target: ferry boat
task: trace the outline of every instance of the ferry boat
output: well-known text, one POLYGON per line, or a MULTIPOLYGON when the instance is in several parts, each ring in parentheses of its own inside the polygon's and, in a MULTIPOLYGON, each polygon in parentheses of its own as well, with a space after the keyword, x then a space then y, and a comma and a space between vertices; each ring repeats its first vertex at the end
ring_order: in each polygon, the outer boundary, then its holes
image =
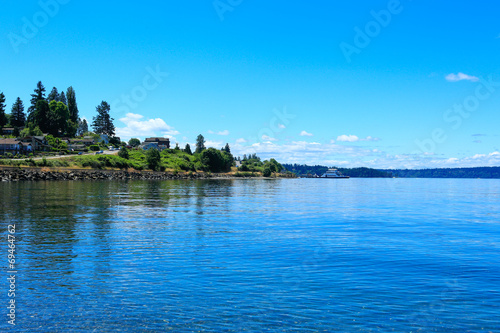
POLYGON ((349 178, 349 176, 345 176, 340 173, 341 172, 336 169, 328 169, 324 174, 319 177, 320 178, 331 178, 344 179, 349 178))

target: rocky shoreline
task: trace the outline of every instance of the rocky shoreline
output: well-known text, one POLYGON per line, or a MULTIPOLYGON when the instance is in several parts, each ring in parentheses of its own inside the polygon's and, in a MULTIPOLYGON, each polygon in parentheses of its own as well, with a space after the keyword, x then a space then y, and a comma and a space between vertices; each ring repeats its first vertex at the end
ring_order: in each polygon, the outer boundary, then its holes
POLYGON ((179 173, 159 172, 137 171, 113 170, 103 170, 91 169, 87 170, 77 169, 59 169, 37 168, 0 168, 0 181, 5 182, 30 181, 71 181, 84 180, 88 181, 107 180, 161 180, 184 179, 203 179, 226 178, 233 178, 233 175, 223 174, 191 173, 179 173))

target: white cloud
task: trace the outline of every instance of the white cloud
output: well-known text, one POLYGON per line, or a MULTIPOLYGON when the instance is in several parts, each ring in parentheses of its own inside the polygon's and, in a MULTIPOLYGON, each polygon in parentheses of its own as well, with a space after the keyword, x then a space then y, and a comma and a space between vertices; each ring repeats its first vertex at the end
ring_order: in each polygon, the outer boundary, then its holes
POLYGON ((283 129, 287 128, 286 127, 286 126, 282 124, 278 124, 278 128, 283 129))
POLYGON ((368 136, 366 138, 362 139, 359 140, 361 141, 380 141, 380 138, 368 136))
POLYGON ((355 135, 342 135, 337 137, 337 141, 342 142, 355 142, 359 141, 359 138, 355 135))
POLYGON ((125 124, 125 127, 116 127, 116 135, 122 138, 122 141, 125 138, 139 137, 143 138, 144 137, 161 136, 174 138, 172 137, 180 133, 172 127, 168 125, 165 121, 160 118, 141 120, 145 117, 143 115, 131 113, 127 113, 125 117, 118 120, 125 124))
MULTIPOLYGON (((366 138, 359 138, 358 136, 354 135, 342 135, 337 137, 337 141, 340 142, 349 142, 368 141, 380 141, 380 139, 376 137, 367 136, 366 138)), ((335 141, 336 140, 331 140, 331 143, 334 143, 335 141)))
POLYGON ((210 147, 218 149, 222 147, 225 144, 221 141, 215 141, 207 140, 205 143, 205 147, 210 148, 210 147))
POLYGON ((208 134, 215 134, 223 136, 225 136, 229 135, 229 131, 228 130, 218 131, 220 132, 215 132, 211 130, 208 130, 208 134))
POLYGON ((489 154, 479 154, 469 157, 457 158, 453 156, 443 156, 424 154, 393 154, 377 149, 348 145, 340 145, 332 143, 324 143, 300 141, 296 141, 280 144, 270 141, 258 142, 250 145, 237 143, 231 146, 232 153, 236 156, 255 153, 263 159, 275 158, 282 163, 293 163, 313 165, 356 167, 368 167, 380 169, 410 169, 433 168, 462 167, 487 166, 500 166, 500 152, 496 151, 489 154))
POLYGON ((267 136, 269 135, 262 135, 261 139, 264 141, 277 141, 279 140, 273 137, 267 136))
POLYGON ((236 143, 245 143, 248 141, 243 138, 240 138, 236 140, 236 143))
POLYGON ((457 74, 452 73, 445 76, 445 79, 450 82, 455 82, 463 80, 467 80, 470 81, 475 82, 479 81, 479 78, 474 76, 471 76, 460 72, 457 74))
POLYGON ((300 136, 312 136, 314 135, 305 131, 302 131, 300 134, 300 136))

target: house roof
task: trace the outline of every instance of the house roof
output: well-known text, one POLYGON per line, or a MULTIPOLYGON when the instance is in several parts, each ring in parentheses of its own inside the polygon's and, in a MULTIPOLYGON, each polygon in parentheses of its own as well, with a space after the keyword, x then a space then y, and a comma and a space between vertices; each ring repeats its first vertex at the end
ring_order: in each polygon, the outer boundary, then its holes
POLYGON ((162 143, 170 143, 170 142, 169 138, 156 137, 152 137, 150 138, 146 138, 145 142, 143 143, 149 143, 153 142, 162 143))
POLYGON ((15 144, 19 144, 21 141, 17 139, 7 138, 5 139, 0 139, 0 144, 8 144, 10 145, 15 144))

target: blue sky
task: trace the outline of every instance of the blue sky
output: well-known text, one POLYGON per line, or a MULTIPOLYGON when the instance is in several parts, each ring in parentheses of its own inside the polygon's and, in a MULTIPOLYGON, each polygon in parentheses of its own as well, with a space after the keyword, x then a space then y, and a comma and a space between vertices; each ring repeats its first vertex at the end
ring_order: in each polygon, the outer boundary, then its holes
POLYGON ((0 16, 2 34, 0 40, 0 90, 5 93, 9 110, 18 95, 28 107, 31 93, 40 79, 49 90, 54 86, 61 90, 74 86, 81 115, 91 121, 97 105, 103 100, 110 102, 118 136, 125 140, 131 137, 166 136, 183 147, 187 141, 192 144, 199 133, 203 134, 209 146, 219 148, 229 142, 234 154, 254 153, 284 162, 343 166, 347 167, 408 168, 500 165, 500 77, 498 57, 500 46, 499 4, 495 1, 439 3, 432 1, 277 1, 273 2, 244 0, 107 2, 66 0, 22 1, 6 0, 0 16))

